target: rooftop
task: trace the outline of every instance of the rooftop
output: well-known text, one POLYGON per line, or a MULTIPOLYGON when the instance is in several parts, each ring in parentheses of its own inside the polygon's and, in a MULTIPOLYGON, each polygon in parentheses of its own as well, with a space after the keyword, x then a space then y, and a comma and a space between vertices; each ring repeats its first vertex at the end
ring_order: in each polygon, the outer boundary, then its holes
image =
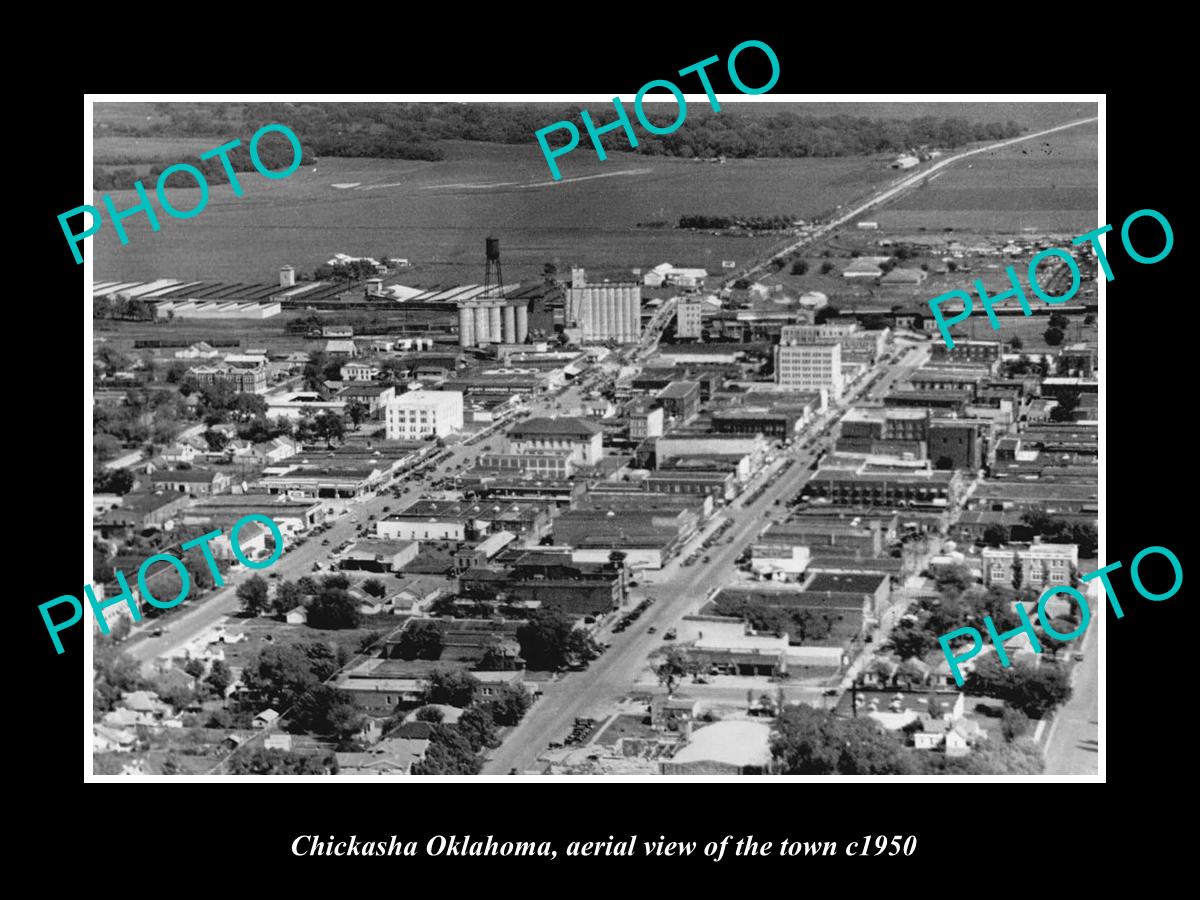
POLYGON ((771 729, 766 723, 741 720, 727 720, 708 725, 695 731, 689 743, 672 757, 672 763, 705 762, 718 762, 740 767, 758 766, 766 768, 771 759, 769 744, 771 729))
POLYGON ((585 419, 577 418, 551 418, 537 417, 513 425, 508 432, 508 437, 533 436, 546 436, 569 435, 586 438, 602 433, 602 429, 597 425, 585 419))

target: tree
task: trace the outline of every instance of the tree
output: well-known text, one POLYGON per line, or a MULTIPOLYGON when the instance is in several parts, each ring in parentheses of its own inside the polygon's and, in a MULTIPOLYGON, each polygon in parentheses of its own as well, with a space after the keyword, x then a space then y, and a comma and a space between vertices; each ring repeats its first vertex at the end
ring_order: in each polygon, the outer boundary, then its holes
POLYGON ((109 640, 114 643, 119 643, 125 640, 131 632, 132 627, 132 623, 130 618, 124 615, 119 615, 109 628, 109 640))
POLYGON ((146 684, 141 675, 140 666, 134 659, 109 647, 96 646, 93 662, 94 676, 93 683, 94 701, 94 710, 98 715, 111 710, 124 693, 145 688, 146 684))
POLYGON ((358 650, 359 653, 367 653, 373 650, 390 633, 390 629, 386 629, 368 633, 361 638, 359 643, 358 650))
POLYGON ((1022 350, 1024 346, 1023 340, 1018 336, 1013 336, 1010 342, 1010 346, 1013 351, 1018 352, 1022 350))
POLYGON ((1073 524, 1070 528, 1070 542, 1078 545, 1080 556, 1084 558, 1094 557, 1097 551, 1098 543, 1098 530, 1094 524, 1082 522, 1073 524))
POLYGON ((303 646, 270 644, 263 648, 253 660, 243 669, 242 680, 249 692, 260 696, 267 704, 281 711, 293 706, 298 699, 315 687, 322 679, 317 678, 310 657, 303 646))
POLYGON ((505 684, 499 690, 488 702, 494 720, 497 725, 504 727, 514 726, 519 723, 532 704, 532 700, 528 692, 521 685, 505 684))
POLYGON ((428 660, 435 660, 440 657, 443 647, 443 628, 441 623, 433 620, 413 620, 401 633, 395 650, 402 659, 409 660, 423 659, 428 660))
POLYGON ((809 263, 802 259, 793 262, 791 268, 791 274, 793 275, 802 276, 808 273, 809 267, 809 263))
POLYGON ((229 441, 229 437, 227 433, 221 430, 210 428, 204 432, 203 436, 211 452, 220 452, 224 450, 229 441))
POLYGON ((259 616, 265 614, 269 608, 269 586, 267 580, 255 574, 237 587, 236 595, 243 605, 243 612, 251 616, 259 616))
POLYGON ((999 524, 993 524, 988 526, 983 533, 983 541, 988 545, 997 547, 1003 544, 1008 543, 1011 539, 1011 531, 1007 526, 999 524))
POLYGON ((293 725, 302 730, 318 734, 331 735, 339 740, 348 740, 360 731, 364 716, 349 693, 321 683, 308 691, 299 698, 291 719, 293 725))
POLYGON ((1048 322, 1049 326, 1061 330, 1065 330, 1069 324, 1068 318, 1062 313, 1058 311, 1054 311, 1050 316, 1048 322))
MULTIPOLYGON (((943 769, 939 774, 954 775, 1012 775, 1041 774, 1044 770, 1044 759, 1039 749, 1029 740, 1017 738, 1010 742, 990 738, 985 742, 977 745, 970 754, 955 758, 942 757, 943 769)), ((934 758, 935 754, 924 754, 934 758)))
POLYGON ((1060 345, 1064 338, 1064 333, 1059 328, 1051 327, 1044 332, 1043 337, 1047 345, 1052 347, 1060 345))
POLYGON ((284 615, 302 604, 304 597, 304 592, 298 583, 285 580, 280 580, 276 585, 274 596, 271 605, 272 611, 277 615, 284 615))
POLYGON ((1040 665, 1022 660, 1004 668, 993 654, 977 662, 965 685, 967 692, 1003 700, 1031 718, 1042 718, 1046 713, 1070 699, 1072 691, 1067 675, 1060 666, 1051 664, 1040 665))
POLYGON ((478 774, 482 767, 482 759, 475 753, 466 737, 453 726, 442 724, 435 724, 431 735, 425 758, 413 766, 413 774, 422 775, 471 775, 478 774))
POLYGON ((444 712, 439 706, 424 706, 415 711, 415 720, 433 724, 441 723, 444 719, 444 712))
POLYGON ((1001 717, 1001 730, 1005 741, 1010 743, 1027 732, 1029 725, 1029 717, 1019 710, 1006 706, 1003 710, 1001 717))
POLYGON ((229 764, 229 772, 234 775, 281 775, 288 774, 311 775, 323 775, 337 771, 336 758, 331 754, 324 756, 307 755, 281 750, 258 747, 253 752, 234 755, 229 764))
POLYGON ((96 479, 96 491, 100 493, 111 493, 122 495, 129 493, 135 485, 134 475, 127 469, 102 469, 96 479))
POLYGON ((350 657, 344 655, 345 648, 339 646, 336 653, 331 649, 331 645, 323 642, 312 641, 301 645, 301 649, 304 653, 314 677, 319 681, 326 681, 341 668, 350 657))
POLYGON ((1014 551, 1012 569, 1012 586, 1015 591, 1019 591, 1022 587, 1024 582, 1023 561, 1019 552, 1014 551))
POLYGON ((182 710, 188 708, 196 699, 196 692, 182 684, 155 684, 155 690, 161 700, 176 710, 182 710))
POLYGON ((214 660, 204 683, 213 690, 217 696, 224 697, 226 690, 233 681, 233 676, 231 670, 223 660, 214 660))
POLYGON ((465 710, 455 725, 456 729, 466 738, 472 750, 477 753, 483 749, 498 746, 499 742, 490 704, 474 704, 465 710))
POLYGON ((906 621, 897 626, 891 633, 888 643, 889 648, 901 658, 905 659, 913 657, 921 659, 939 646, 935 636, 911 623, 906 621))
POLYGON ((219 729, 231 729, 235 727, 235 719, 233 714, 229 710, 222 708, 217 708, 212 711, 206 723, 206 728, 219 729))
POLYGON ((358 601, 344 589, 325 587, 308 608, 307 623, 310 627, 321 629, 343 629, 356 628, 361 624, 362 616, 358 601))
MULTIPOLYGON (((1048 653, 1053 659, 1057 660, 1058 654, 1068 643, 1052 636, 1045 629, 1035 626, 1038 639, 1044 651, 1048 653)), ((1049 625, 1056 632, 1060 634, 1071 634, 1076 628, 1078 623, 1062 618, 1055 618, 1050 621, 1049 625)))
POLYGON ((853 774, 860 775, 907 774, 911 769, 901 740, 895 734, 883 731, 871 718, 841 719, 827 712, 803 704, 784 708, 777 718, 771 742, 771 751, 783 774, 853 774))
POLYGON ((525 623, 518 629, 517 638, 521 648, 521 654, 531 669, 555 669, 576 661, 588 661, 598 655, 594 643, 585 633, 575 628, 573 620, 557 608, 545 608, 531 611, 525 623))
POLYGON ((939 592, 945 594, 950 592, 959 593, 975 583, 975 579, 970 570, 964 564, 955 564, 947 566, 939 566, 935 574, 935 582, 939 592))
POLYGON ((369 416, 370 412, 367 406, 358 400, 352 400, 347 405, 345 409, 346 414, 356 428, 369 416))
POLYGON ((367 594, 381 599, 387 592, 387 587, 383 582, 376 578, 372 578, 362 582, 361 589, 367 594))
POLYGON ((191 658, 186 661, 183 668, 185 673, 195 678, 200 678, 204 675, 206 667, 205 663, 201 660, 197 658, 191 658))
POLYGON ((666 684, 669 693, 673 692, 676 684, 685 676, 698 674, 700 667, 681 648, 672 647, 667 652, 662 663, 657 667, 656 672, 660 684, 666 684))
POLYGON ((327 447, 331 448, 334 440, 342 440, 345 433, 344 423, 340 416, 327 412, 323 412, 314 419, 313 427, 315 436, 326 441, 327 447))
POLYGON ((470 706, 476 699, 480 685, 479 681, 467 671, 448 669, 439 667, 434 669, 428 677, 424 693, 426 703, 451 705, 462 708, 470 706))
POLYGON ((820 274, 828 274, 835 269, 835 265, 830 261, 826 261, 821 264, 820 270, 820 274))

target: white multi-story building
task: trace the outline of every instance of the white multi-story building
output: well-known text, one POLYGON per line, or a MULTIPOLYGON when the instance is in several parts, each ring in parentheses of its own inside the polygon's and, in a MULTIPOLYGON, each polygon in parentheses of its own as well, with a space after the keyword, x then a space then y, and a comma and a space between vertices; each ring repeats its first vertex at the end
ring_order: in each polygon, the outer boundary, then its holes
POLYGON ((842 369, 841 346, 835 342, 822 343, 781 344, 776 348, 775 365, 777 385, 803 391, 826 392, 829 400, 839 399, 844 389, 842 369))
POLYGON ((589 420, 578 418, 543 418, 539 417, 516 423, 507 432, 508 451, 512 454, 536 454, 565 450, 570 452, 572 462, 584 466, 595 466, 602 457, 603 430, 589 420))
POLYGON ((685 300, 678 303, 677 308, 676 335, 680 338, 700 338, 702 334, 702 313, 703 305, 702 301, 685 300))
POLYGON ((464 419, 463 393, 456 391, 436 391, 416 390, 403 394, 387 403, 385 418, 386 436, 388 440, 409 440, 422 439, 432 435, 440 437, 463 429, 464 419))

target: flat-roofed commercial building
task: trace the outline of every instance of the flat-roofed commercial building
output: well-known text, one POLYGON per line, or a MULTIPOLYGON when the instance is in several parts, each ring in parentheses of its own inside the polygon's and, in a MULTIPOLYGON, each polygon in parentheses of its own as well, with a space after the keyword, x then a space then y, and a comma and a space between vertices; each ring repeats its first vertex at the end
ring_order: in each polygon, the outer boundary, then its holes
POLYGON ((406 393, 388 402, 385 415, 386 438, 390 440, 408 440, 421 439, 430 436, 442 436, 463 430, 463 393, 456 391, 430 391, 418 390, 406 393))
POLYGON ((510 453, 543 453, 564 450, 570 451, 572 461, 581 465, 592 466, 599 462, 602 456, 603 432, 601 428, 588 420, 577 418, 532 418, 514 425, 506 432, 510 453))
POLYGON ((947 347, 943 341, 935 342, 932 346, 931 359, 936 362, 960 363, 965 362, 993 364, 1000 360, 1002 353, 1002 343, 998 341, 955 340, 953 348, 947 347))
POLYGON ((1078 547, 1074 544, 1035 543, 1029 544, 1010 544, 1000 548, 985 548, 982 553, 982 562, 984 583, 989 586, 995 584, 1011 588, 1017 559, 1021 562, 1021 587, 1032 587, 1038 589, 1054 585, 1071 585, 1073 571, 1078 566, 1078 547))
POLYGON ((835 342, 815 343, 779 344, 776 349, 775 358, 776 384, 806 391, 825 391, 832 400, 840 398, 844 389, 842 366, 841 345, 835 342))
POLYGON ((962 477, 958 471, 936 471, 925 469, 902 471, 872 471, 865 465, 857 469, 837 468, 821 468, 804 487, 803 494, 806 498, 825 501, 837 505, 884 507, 950 507, 958 499, 962 488, 962 477))

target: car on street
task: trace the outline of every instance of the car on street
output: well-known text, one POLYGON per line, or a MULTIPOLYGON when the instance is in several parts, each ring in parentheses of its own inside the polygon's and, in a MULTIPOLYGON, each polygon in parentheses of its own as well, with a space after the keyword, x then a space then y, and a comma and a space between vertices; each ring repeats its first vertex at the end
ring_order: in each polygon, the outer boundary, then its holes
POLYGON ((647 629, 649 634, 653 634, 657 633, 657 629, 655 626, 651 626, 647 629))
POLYGON ((1085 654, 1081 652, 1076 652, 1072 654, 1072 659, 1077 662, 1081 662, 1085 660, 1085 654))
POLYGON ((329 546, 331 542, 328 538, 326 538, 321 541, 321 545, 324 546, 329 546))
POLYGON ((152 637, 158 637, 163 636, 165 630, 161 627, 153 629, 150 633, 152 637))

